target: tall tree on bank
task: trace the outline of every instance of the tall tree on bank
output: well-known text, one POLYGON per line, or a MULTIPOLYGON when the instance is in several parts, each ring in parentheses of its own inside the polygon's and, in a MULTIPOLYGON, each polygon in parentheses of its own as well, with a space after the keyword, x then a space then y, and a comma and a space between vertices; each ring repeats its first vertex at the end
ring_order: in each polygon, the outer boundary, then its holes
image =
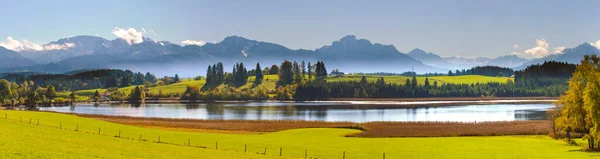
POLYGON ((255 73, 255 82, 254 80, 253 86, 257 86, 261 84, 262 84, 263 78, 264 78, 263 74, 261 70, 260 63, 258 63, 256 64, 255 73))
POLYGON ((323 80, 327 77, 327 69, 326 71, 325 65, 323 61, 318 61, 316 65, 315 71, 316 79, 323 80))
POLYGON ((248 77, 248 73, 243 63, 236 63, 234 66, 232 73, 233 83, 236 87, 238 87, 246 84, 248 77))
POLYGON ((572 132, 585 134, 584 138, 588 139, 588 148, 600 148, 600 87, 600 69, 600 58, 595 55, 590 56, 586 55, 579 65, 577 65, 572 77, 569 81, 569 89, 559 99, 555 104, 558 112, 552 115, 554 122, 555 128, 565 133, 567 139, 570 140, 570 135, 572 132))
POLYGON ((179 78, 178 74, 175 74, 175 76, 173 80, 173 83, 177 83, 180 82, 180 78, 179 78))
POLYGON ((428 78, 427 76, 424 83, 424 88, 428 90, 432 87, 431 86, 428 78))
POLYGON ((299 65, 295 60, 293 63, 293 74, 294 82, 298 83, 302 81, 303 78, 302 73, 301 66, 299 66, 299 65))
POLYGON ((277 82, 277 86, 285 86, 292 83, 294 78, 293 77, 293 72, 292 67, 293 67, 291 62, 286 60, 282 63, 278 74, 279 78, 279 81, 277 82))
POLYGON ((308 66, 308 75, 309 79, 308 77, 309 81, 312 77, 313 71, 313 67, 309 61, 308 66))
POLYGON ((303 79, 306 74, 306 65, 304 59, 301 63, 301 67, 302 73, 301 72, 303 79))
POLYGON ((220 61, 218 64, 213 64, 211 67, 210 64, 207 70, 206 81, 206 82, 202 88, 200 89, 204 90, 208 90, 217 87, 223 83, 225 78, 225 77, 222 64, 220 61))

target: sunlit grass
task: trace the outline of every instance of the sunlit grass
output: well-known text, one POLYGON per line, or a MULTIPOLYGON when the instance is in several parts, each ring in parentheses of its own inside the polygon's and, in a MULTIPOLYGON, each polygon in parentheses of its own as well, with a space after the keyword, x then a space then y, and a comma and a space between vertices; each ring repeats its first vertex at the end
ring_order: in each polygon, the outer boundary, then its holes
POLYGON ((88 158, 96 157, 105 158, 259 158, 263 157, 272 158, 277 158, 279 154, 279 148, 283 149, 282 157, 295 158, 303 158, 305 149, 310 157, 327 158, 342 158, 342 153, 346 151, 346 158, 381 158, 384 151, 387 158, 544 158, 597 158, 599 154, 582 152, 580 147, 570 146, 561 141, 554 140, 546 136, 505 136, 483 137, 399 138, 365 138, 343 137, 346 135, 360 132, 359 130, 326 128, 304 129, 297 129, 259 135, 253 134, 225 134, 202 132, 185 132, 136 127, 69 115, 54 113, 0 110, 0 116, 6 114, 11 121, 0 119, 0 125, 3 129, 0 133, 0 145, 8 145, 0 149, 0 154, 8 158, 88 158), (215 149, 218 141, 218 151, 187 147, 188 141, 194 146, 215 149), (64 129, 58 129, 39 126, 35 126, 38 118, 43 125, 64 129), (244 145, 247 145, 247 151, 254 156, 242 156, 244 151, 244 145), (265 147, 268 151, 266 156, 253 154, 264 152, 265 147), (160 135, 160 142, 170 144, 156 144, 160 135), (30 118, 34 120, 32 124, 27 124, 30 118), (102 135, 96 135, 100 127, 102 135), (22 118, 24 122, 17 122, 22 118), (76 127, 80 131, 75 133, 76 127), (138 141, 141 134, 142 141, 138 141), (122 139, 116 138, 119 134, 122 139))

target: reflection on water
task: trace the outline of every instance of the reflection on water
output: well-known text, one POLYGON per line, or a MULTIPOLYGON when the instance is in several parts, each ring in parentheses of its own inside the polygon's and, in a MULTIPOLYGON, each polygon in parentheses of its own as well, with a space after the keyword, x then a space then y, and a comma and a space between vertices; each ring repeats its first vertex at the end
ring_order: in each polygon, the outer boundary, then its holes
POLYGON ((208 103, 186 104, 143 104, 139 105, 123 104, 78 104, 74 106, 54 107, 43 107, 39 110, 77 113, 145 117, 178 118, 209 119, 266 120, 307 120, 330 121, 348 121, 357 122, 380 121, 459 121, 463 122, 482 121, 502 121, 525 120, 542 120, 546 118, 546 110, 553 106, 550 104, 500 104, 478 105, 455 106, 410 108, 387 108, 370 107, 362 102, 360 107, 353 103, 333 102, 249 102, 245 103, 208 103))

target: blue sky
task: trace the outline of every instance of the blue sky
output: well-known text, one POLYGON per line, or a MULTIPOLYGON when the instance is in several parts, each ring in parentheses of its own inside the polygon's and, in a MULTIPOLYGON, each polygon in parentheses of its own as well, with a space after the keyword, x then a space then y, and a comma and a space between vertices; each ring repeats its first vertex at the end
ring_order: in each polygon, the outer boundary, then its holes
POLYGON ((415 47, 444 56, 483 57, 493 57, 515 53, 525 57, 538 56, 543 53, 550 54, 558 47, 573 47, 585 42, 595 42, 600 40, 599 1, 520 1, 506 0, 502 1, 472 0, 455 1, 451 0, 423 1, 263 1, 147 1, 128 0, 124 1, 109 0, 96 1, 4 1, 0 7, 0 16, 3 22, 0 28, 0 40, 6 40, 7 36, 17 40, 25 39, 42 45, 57 39, 77 35, 93 35, 112 39, 117 38, 111 32, 115 27, 126 28, 134 28, 139 31, 143 28, 148 31, 143 35, 156 40, 164 40, 176 43, 186 40, 217 42, 230 35, 237 35, 256 40, 278 43, 293 49, 315 49, 339 39, 346 35, 353 35, 378 43, 394 45, 400 51, 406 53, 415 47), (544 41, 539 47, 537 41, 544 41), (535 48, 528 53, 524 50, 535 48), (151 28, 157 35, 150 32, 151 28))

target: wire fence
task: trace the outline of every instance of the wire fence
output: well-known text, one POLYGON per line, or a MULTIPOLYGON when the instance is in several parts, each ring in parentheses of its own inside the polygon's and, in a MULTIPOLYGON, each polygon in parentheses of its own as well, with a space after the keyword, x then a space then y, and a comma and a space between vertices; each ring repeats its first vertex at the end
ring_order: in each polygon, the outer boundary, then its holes
MULTIPOLYGON (((191 138, 188 138, 185 144, 168 142, 161 140, 161 135, 155 136, 157 137, 153 139, 143 138, 143 134, 139 134, 139 137, 137 139, 133 138, 121 137, 122 130, 118 130, 113 136, 108 132, 103 132, 101 127, 98 127, 98 132, 85 131, 79 129, 79 124, 75 124, 75 128, 63 128, 63 123, 58 121, 58 126, 40 124, 40 120, 39 117, 36 121, 35 125, 48 128, 53 128, 67 131, 71 131, 84 133, 93 134, 101 136, 119 138, 119 139, 136 140, 142 142, 147 142, 161 144, 166 144, 180 146, 191 147, 196 148, 217 150, 220 151, 237 152, 236 150, 232 150, 224 149, 223 148, 219 149, 219 141, 215 142, 214 147, 210 147, 206 146, 192 144, 191 138)), ((279 147, 279 151, 275 153, 271 153, 267 154, 268 147, 256 146, 262 148, 262 152, 258 151, 254 152, 254 153, 262 155, 279 156, 284 156, 284 151, 283 147, 279 147)), ((6 113, 4 119, 17 123, 20 123, 32 125, 34 124, 32 122, 33 118, 29 118, 29 122, 25 123, 20 115, 18 120, 11 118, 9 118, 8 113, 6 113)), ((295 156, 287 155, 284 157, 289 157, 311 159, 318 159, 326 157, 310 156, 308 149, 304 149, 304 156, 295 156)), ((347 159, 347 152, 343 150, 340 154, 342 159, 347 159)), ((249 148, 248 144, 244 144, 243 150, 244 149, 243 153, 249 153, 248 148, 249 148)), ((387 157, 385 151, 380 158, 385 159, 387 157)))

